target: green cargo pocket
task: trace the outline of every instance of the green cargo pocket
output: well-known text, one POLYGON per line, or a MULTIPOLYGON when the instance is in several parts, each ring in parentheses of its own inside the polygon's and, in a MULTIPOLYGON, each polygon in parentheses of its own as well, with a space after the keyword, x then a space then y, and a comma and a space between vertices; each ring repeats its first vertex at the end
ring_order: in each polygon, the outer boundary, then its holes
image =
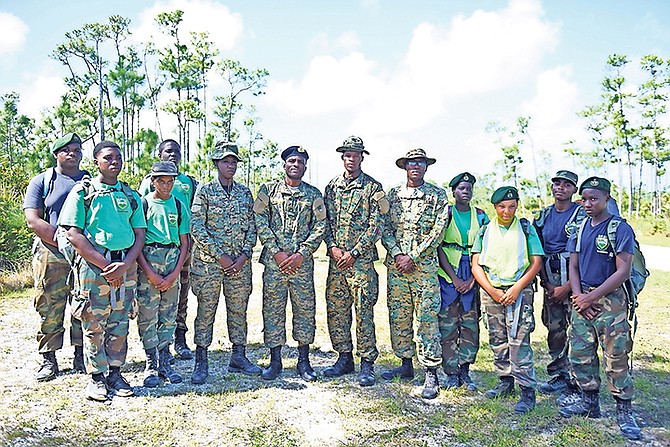
POLYGON ((90 291, 81 291, 76 294, 74 294, 71 305, 71 310, 72 316, 78 320, 83 321, 92 321, 92 315, 90 309, 90 291))

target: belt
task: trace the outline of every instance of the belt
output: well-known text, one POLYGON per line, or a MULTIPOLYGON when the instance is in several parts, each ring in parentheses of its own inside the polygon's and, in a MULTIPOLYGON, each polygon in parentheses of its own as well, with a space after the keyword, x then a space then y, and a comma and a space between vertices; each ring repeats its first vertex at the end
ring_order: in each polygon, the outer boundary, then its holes
POLYGON ((110 260, 113 261, 122 261, 125 256, 127 252, 127 250, 117 250, 113 251, 108 251, 110 260))
POLYGON ((155 242, 153 242, 151 243, 145 244, 145 246, 159 248, 176 248, 178 247, 177 244, 173 243, 167 244, 163 244, 155 242))

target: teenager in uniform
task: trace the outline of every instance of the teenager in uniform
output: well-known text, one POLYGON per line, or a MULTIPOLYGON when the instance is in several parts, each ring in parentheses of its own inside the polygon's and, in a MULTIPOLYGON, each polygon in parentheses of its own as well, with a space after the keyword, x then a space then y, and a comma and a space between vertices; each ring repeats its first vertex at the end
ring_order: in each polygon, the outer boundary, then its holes
POLYGON ((58 224, 67 230, 67 238, 77 252, 74 264, 75 276, 75 294, 72 305, 73 315, 81 321, 84 335, 84 354, 87 372, 91 374, 91 381, 86 389, 86 396, 90 399, 101 401, 107 400, 109 390, 122 397, 133 396, 133 390, 119 371, 126 361, 127 350, 128 320, 137 285, 137 260, 145 240, 146 222, 138 194, 117 179, 123 164, 120 147, 112 141, 102 141, 96 145, 93 151, 94 163, 100 172, 96 178, 75 185, 65 201, 58 224))
POLYGON ((189 236, 190 214, 189 208, 171 193, 178 173, 176 166, 171 161, 154 162, 149 175, 154 190, 142 199, 147 225, 145 244, 138 258, 139 271, 137 324, 141 340, 147 356, 144 383, 145 387, 157 387, 160 382, 159 377, 172 383, 182 383, 182 377, 170 367, 170 355, 169 348, 173 341, 176 324, 176 317, 179 294, 179 276, 189 251, 189 236))
POLYGON ((479 331, 480 303, 479 288, 471 271, 471 249, 480 226, 488 224, 489 219, 484 211, 470 204, 476 179, 472 174, 465 172, 455 176, 449 184, 456 203, 448 208, 448 221, 438 254, 439 263, 438 276, 441 294, 441 308, 438 319, 442 343, 442 365, 447 378, 445 385, 447 389, 456 388, 464 384, 470 392, 477 389, 469 374, 469 366, 475 362, 479 347, 479 331))
POLYGON ((601 384, 600 365, 597 350, 599 343, 603 352, 603 361, 609 389, 616 402, 616 418, 622 434, 629 439, 640 439, 641 431, 634 418, 631 405, 634 394, 633 382, 629 366, 629 356, 633 343, 630 324, 627 319, 628 305, 627 298, 622 286, 631 274, 635 242, 634 231, 625 221, 619 220, 613 242, 610 238, 609 227, 613 217, 608 210, 610 183, 606 178, 592 177, 582 183, 579 190, 587 217, 567 244, 570 255, 570 281, 572 289, 571 299, 573 308, 571 323, 569 358, 575 379, 582 393, 582 398, 577 402, 559 409, 560 414, 565 417, 579 415, 594 418, 600 417, 599 390, 601 384))
MULTIPOLYGON (((32 178, 27 189, 23 206, 28 226, 35 234, 33 249, 33 270, 35 289, 34 307, 40 316, 40 328, 37 334, 38 350, 43 358, 36 376, 36 381, 46 381, 54 379, 59 370, 55 352, 63 347, 65 309, 71 293, 71 286, 68 280, 71 267, 63 255, 59 252, 56 237, 58 218, 67 195, 76 183, 90 174, 80 168, 82 157, 81 139, 76 133, 69 133, 56 140, 52 146, 52 152, 56 160, 56 166, 32 178)), ((83 338, 80 321, 71 317, 70 342, 74 349, 73 371, 85 372, 83 353, 83 338)))
MULTIPOLYGON (((179 359, 186 360, 193 359, 193 353, 187 344, 185 335, 188 330, 186 322, 187 318, 188 299, 190 287, 190 273, 192 242, 189 235, 189 246, 187 250, 187 257, 181 270, 180 275, 179 301, 177 311, 177 326, 175 330, 175 338, 174 349, 179 359)), ((183 203, 190 211, 198 184, 195 178, 180 171, 174 181, 174 185, 171 194, 183 203)), ((160 161, 166 161, 174 163, 178 171, 182 160, 181 146, 174 139, 166 139, 158 145, 158 157, 160 161)), ((151 178, 147 176, 142 182, 138 191, 142 196, 146 196, 154 189, 151 178)))
POLYGON ((490 345, 494 355, 494 367, 500 381, 498 385, 484 394, 490 399, 513 395, 515 381, 521 388, 521 396, 514 408, 515 413, 522 414, 535 408, 535 390, 536 384, 533 353, 529 337, 535 326, 533 307, 533 284, 541 266, 543 253, 540 239, 529 221, 515 217, 519 201, 517 188, 510 186, 503 186, 495 191, 491 198, 496 214, 494 221, 480 229, 472 249, 473 256, 472 267, 473 274, 483 290, 483 302, 488 324, 490 345))

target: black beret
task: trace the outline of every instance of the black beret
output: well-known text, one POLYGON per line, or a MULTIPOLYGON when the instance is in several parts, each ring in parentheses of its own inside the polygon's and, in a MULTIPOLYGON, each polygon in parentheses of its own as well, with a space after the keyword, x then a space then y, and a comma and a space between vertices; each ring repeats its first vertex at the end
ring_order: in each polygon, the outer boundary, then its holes
POLYGON ((607 179, 594 176, 587 179, 582 183, 579 189, 579 194, 581 194, 584 189, 596 189, 604 191, 610 193, 611 188, 611 184, 607 179))
POLYGON ((291 146, 282 151, 281 156, 282 160, 286 161, 290 157, 296 155, 302 157, 306 161, 310 158, 306 150, 301 146, 291 146))

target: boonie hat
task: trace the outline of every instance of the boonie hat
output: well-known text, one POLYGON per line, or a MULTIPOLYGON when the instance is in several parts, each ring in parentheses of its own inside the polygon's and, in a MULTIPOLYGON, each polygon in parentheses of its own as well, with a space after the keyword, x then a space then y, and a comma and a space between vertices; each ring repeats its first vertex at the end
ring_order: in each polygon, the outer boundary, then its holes
POLYGON ((179 175, 178 170, 176 166, 173 162, 169 161, 160 161, 153 164, 149 174, 151 177, 168 176, 175 176, 175 177, 179 175))
POLYGON ((473 185, 475 184, 476 180, 475 176, 467 172, 463 172, 455 176, 449 183, 449 187, 454 188, 460 183, 463 182, 468 182, 472 184, 473 185))
POLYGON ((281 156, 282 160, 286 161, 290 157, 296 155, 302 157, 306 161, 310 158, 306 150, 301 146, 291 146, 282 151, 281 156))
POLYGON ((504 186, 495 190, 495 191, 492 195, 491 199, 491 203, 496 204, 502 201, 507 200, 519 199, 518 189, 513 186, 504 186))
POLYGON ((239 162, 243 161, 239 155, 239 151, 238 147, 235 143, 224 141, 220 141, 215 144, 215 148, 213 152, 210 157, 212 161, 216 161, 221 160, 227 156, 234 156, 239 162))
POLYGON ((583 182, 579 188, 579 194, 581 194, 584 189, 596 189, 604 191, 610 194, 611 187, 611 183, 607 179, 594 176, 587 179, 583 182))
POLYGON ((355 136, 351 136, 344 140, 341 146, 336 149, 337 152, 342 152, 342 153, 350 151, 353 152, 357 152, 366 154, 370 154, 364 147, 363 140, 359 137, 355 136))
POLYGON ((79 136, 75 133, 69 133, 64 135, 55 141, 52 146, 52 152, 54 154, 63 148, 70 144, 81 144, 81 140, 79 136))
POLYGON ((437 159, 427 157, 424 149, 420 148, 415 148, 417 149, 412 149, 407 152, 405 156, 400 158, 396 160, 396 164, 399 168, 404 169, 407 161, 414 159, 419 159, 421 158, 426 160, 426 165, 431 165, 435 163, 437 159))
POLYGON ((575 186, 577 186, 578 178, 577 174, 567 170, 560 170, 558 171, 557 171, 555 176, 551 179, 552 182, 558 180, 558 179, 562 179, 566 180, 570 182, 575 186))

